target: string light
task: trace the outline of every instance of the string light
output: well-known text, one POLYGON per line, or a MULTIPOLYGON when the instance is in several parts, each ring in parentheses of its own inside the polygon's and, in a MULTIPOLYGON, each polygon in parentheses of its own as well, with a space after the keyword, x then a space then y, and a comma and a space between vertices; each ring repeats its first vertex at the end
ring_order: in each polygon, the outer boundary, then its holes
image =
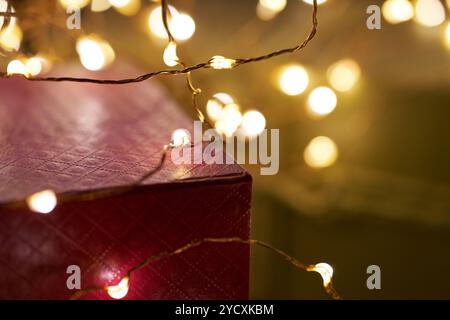
POLYGON ((24 77, 29 77, 30 75, 29 71, 27 69, 26 65, 21 61, 16 59, 9 62, 7 68, 7 74, 9 75, 20 74, 26 76, 24 77))
MULTIPOLYGON (((185 41, 189 39, 194 35, 196 28, 195 22, 191 16, 186 13, 180 12, 174 7, 169 5, 168 8, 170 15, 168 18, 168 26, 174 38, 178 41, 185 41)), ((148 19, 148 27, 152 34, 161 39, 168 39, 167 33, 164 24, 162 14, 162 10, 161 6, 156 6, 150 13, 148 19)))
POLYGON ((164 51, 163 58, 164 63, 168 66, 172 67, 177 66, 180 62, 180 61, 177 55, 177 47, 176 43, 171 41, 167 46, 164 51))
POLYGON ((105 289, 110 296, 111 297, 115 299, 120 299, 124 298, 127 294, 129 289, 129 279, 128 277, 124 277, 117 285, 113 286, 109 286, 105 289))
POLYGON ((396 24, 407 21, 413 18, 414 14, 414 8, 411 2, 407 0, 388 0, 383 3, 382 10, 383 17, 391 24, 396 24))
POLYGON ((17 51, 20 47, 23 36, 23 33, 21 29, 16 23, 16 18, 12 18, 9 25, 5 28, 3 28, 0 32, 0 47, 7 51, 13 51, 13 50, 17 51))
POLYGON ((251 137, 257 136, 263 132, 266 126, 266 120, 262 113, 261 113, 257 111, 249 111, 244 114, 242 122, 242 126, 246 134, 247 135, 251 137))
POLYGON ((76 49, 79 55, 80 60, 83 66, 87 69, 93 71, 97 71, 102 69, 106 67, 112 63, 115 59, 115 55, 114 51, 107 41, 103 39, 96 35, 91 35, 89 36, 82 36, 77 40, 76 49))
POLYGON ((345 59, 337 62, 330 66, 327 72, 327 76, 328 80, 334 89, 341 92, 346 92, 352 89, 359 79, 361 74, 361 70, 357 62, 351 59, 345 59))
POLYGON ((219 69, 217 70, 224 69, 229 69, 233 68, 233 67, 236 62, 236 60, 223 57, 224 56, 214 56, 210 59, 209 64, 213 69, 219 69))
POLYGON ((324 116, 329 114, 333 112, 336 107, 337 103, 337 97, 333 90, 327 87, 318 87, 311 92, 309 96, 308 101, 309 111, 313 114, 319 116, 324 116))
POLYGON ((53 211, 57 204, 57 198, 56 193, 52 190, 44 190, 33 194, 29 196, 26 200, 30 210, 36 212, 40 213, 45 214, 49 213, 53 211))
POLYGON ((148 257, 127 271, 126 276, 115 286, 109 286, 105 287, 97 286, 89 287, 77 291, 72 297, 72 299, 78 299, 89 293, 102 290, 107 292, 113 299, 120 299, 126 296, 128 292, 130 279, 135 271, 141 270, 158 261, 167 258, 179 255, 205 244, 226 244, 235 243, 256 246, 267 249, 278 255, 297 268, 308 272, 313 271, 317 272, 322 276, 324 289, 331 298, 338 300, 343 299, 333 287, 333 269, 327 263, 321 263, 314 265, 307 265, 277 248, 271 245, 261 241, 252 239, 244 239, 232 237, 230 238, 205 238, 201 240, 196 240, 170 252, 164 252, 148 257))
POLYGON ((281 69, 279 80, 279 87, 281 91, 290 96, 294 96, 302 94, 307 88, 309 84, 309 76, 305 68, 302 65, 297 64, 293 65, 286 66, 281 69))
POLYGON ((334 141, 327 137, 323 136, 319 136, 310 141, 304 152, 304 160, 310 167, 315 168, 325 168, 330 166, 336 162, 338 155, 338 149, 334 141))
POLYGON ((320 274, 323 280, 323 285, 324 287, 328 287, 331 283, 333 276, 333 269, 329 264, 325 263, 319 263, 309 268, 306 270, 316 272, 320 274))
POLYGON ((190 145, 191 141, 190 140, 190 135, 188 131, 184 129, 176 129, 172 134, 172 146, 175 147, 179 147, 183 146, 190 145))
POLYGON ((414 17, 415 21, 420 24, 427 27, 433 27, 437 26, 441 24, 445 21, 445 9, 443 4, 438 0, 417 0, 415 9, 416 13, 414 17))

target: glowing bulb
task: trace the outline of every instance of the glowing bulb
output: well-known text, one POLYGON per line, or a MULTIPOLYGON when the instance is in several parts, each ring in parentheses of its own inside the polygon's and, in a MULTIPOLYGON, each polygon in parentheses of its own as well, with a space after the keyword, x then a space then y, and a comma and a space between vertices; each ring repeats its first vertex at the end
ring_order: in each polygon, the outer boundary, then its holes
POLYGON ((18 60, 13 60, 9 62, 7 68, 7 73, 8 75, 19 74, 25 75, 27 77, 30 75, 25 64, 22 61, 18 60))
POLYGON ((329 81, 333 87, 335 89, 341 92, 345 92, 351 90, 356 83, 359 79, 361 72, 359 65, 355 61, 350 59, 348 59, 339 61, 334 64, 328 69, 327 76, 329 81))
POLYGON ((25 65, 28 72, 30 74, 34 76, 39 74, 40 73, 41 73, 43 67, 42 65, 42 61, 40 58, 34 57, 29 59, 28 59, 25 65))
POLYGON ((282 11, 286 7, 287 1, 288 0, 259 0, 259 4, 263 7, 273 12, 277 13, 282 11))
POLYGON ((221 115, 221 119, 227 122, 229 125, 237 128, 241 123, 242 121, 242 115, 237 104, 232 103, 225 106, 221 115))
MULTIPOLYGON (((302 1, 308 4, 313 5, 313 0, 304 0, 302 1)), ((320 5, 326 2, 328 0, 317 0, 317 4, 320 5)))
POLYGON ((388 22, 392 24, 396 24, 410 20, 414 15, 414 8, 410 1, 406 0, 388 0, 383 3, 382 12, 384 17, 388 22))
POLYGON ((231 69, 234 65, 236 61, 236 60, 223 57, 224 56, 214 56, 210 59, 209 64, 210 66, 215 69, 231 69))
POLYGON ((329 137, 320 136, 313 139, 308 145, 305 150, 304 155, 304 159, 307 164, 313 168, 323 168, 328 167, 335 163, 337 159, 338 155, 338 149, 336 145, 329 137))
POLYGON ((260 2, 257 4, 256 11, 257 17, 264 21, 267 21, 272 19, 277 16, 278 12, 274 11, 271 10, 266 7, 262 6, 260 2))
POLYGON ((5 50, 10 51, 15 50, 17 51, 20 47, 21 42, 23 37, 23 35, 22 31, 19 26, 16 25, 16 18, 12 18, 10 23, 7 27, 2 29, 0 32, 0 46, 5 50))
POLYGON ((91 10, 94 12, 100 12, 104 11, 108 9, 112 6, 111 2, 108 0, 92 0, 91 6, 91 10))
POLYGON ((437 26, 441 24, 445 21, 445 9, 442 3, 438 0, 418 0, 416 3, 416 10, 415 21, 424 26, 428 27, 432 27, 437 26))
POLYGON ((82 8, 86 6, 89 2, 91 0, 59 0, 60 3, 65 9, 70 8, 82 8))
POLYGON ((327 115, 334 111, 336 107, 337 103, 337 99, 336 95, 332 89, 325 87, 318 87, 311 92, 308 99, 308 105, 311 111, 318 116, 322 116, 327 115))
POLYGON ((136 14, 139 11, 141 4, 140 0, 114 0, 115 4, 113 3, 112 3, 116 10, 120 13, 127 16, 131 16, 136 14))
POLYGON ((206 107, 209 118, 215 121, 219 120, 221 118, 222 112, 223 110, 222 105, 218 100, 214 98, 215 99, 210 99, 207 103, 207 107, 206 107))
MULTIPOLYGON (((158 6, 151 11, 149 16, 148 19, 148 25, 151 32, 157 37, 161 39, 167 39, 167 33, 164 27, 162 16, 161 8, 162 7, 158 6)), ((175 16, 179 14, 177 10, 173 7, 169 5, 169 9, 170 15, 171 17, 175 16)), ((170 26, 170 19, 169 21, 169 28, 170 26)))
POLYGON ((104 40, 94 35, 89 36, 84 36, 80 37, 77 41, 76 48, 80 58, 81 63, 85 68, 89 70, 94 71, 100 70, 111 64, 115 57, 114 51, 110 45, 104 40))
POLYGON ((249 111, 244 114, 242 122, 242 126, 245 132, 248 136, 256 136, 262 133, 264 130, 266 126, 266 120, 264 116, 260 112, 256 111, 249 111))
POLYGON ((314 266, 309 268, 308 267, 308 271, 312 271, 316 272, 320 274, 323 280, 323 286, 327 288, 330 284, 332 280, 333 274, 333 269, 329 264, 325 263, 319 263, 314 266))
POLYGON ((109 2, 113 5, 111 6, 118 7, 123 7, 129 4, 130 2, 130 0, 109 0, 109 2))
POLYGON ((183 13, 174 16, 171 20, 169 25, 171 32, 176 40, 183 41, 187 40, 191 38, 195 32, 196 26, 194 21, 190 15, 183 13))
POLYGON ((169 42, 169 43, 164 51, 163 58, 164 63, 168 66, 173 67, 179 64, 179 58, 178 58, 176 50, 177 50, 177 47, 175 42, 169 42))
POLYGON ((176 129, 172 134, 172 146, 175 147, 179 147, 183 146, 190 145, 190 135, 188 131, 184 129, 176 129))
POLYGON ((282 91, 286 94, 292 96, 299 95, 305 91, 309 84, 309 77, 307 72, 303 66, 299 65, 292 65, 283 68, 279 80, 279 86, 282 91))
POLYGON ((445 43, 449 49, 450 47, 450 22, 449 22, 445 30, 445 35, 444 39, 445 43))
POLYGON ((46 190, 33 194, 26 199, 29 209, 35 212, 46 214, 51 212, 56 207, 57 203, 57 198, 55 192, 51 190, 46 190))
POLYGON ((218 100, 223 104, 225 105, 234 103, 234 99, 228 94, 226 93, 222 93, 222 92, 214 95, 213 97, 218 100))
POLYGON ((118 285, 112 286, 107 287, 107 292, 110 296, 111 297, 115 299, 120 299, 124 298, 127 294, 129 289, 129 279, 128 277, 124 277, 119 283, 118 285))

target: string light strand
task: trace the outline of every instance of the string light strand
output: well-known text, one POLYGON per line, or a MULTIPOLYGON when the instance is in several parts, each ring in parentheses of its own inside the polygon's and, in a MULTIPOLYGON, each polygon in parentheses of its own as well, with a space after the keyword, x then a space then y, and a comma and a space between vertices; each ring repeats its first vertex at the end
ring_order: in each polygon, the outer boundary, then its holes
POLYGON ((77 291, 71 298, 76 300, 81 298, 87 294, 103 290, 109 293, 112 291, 117 293, 117 291, 121 290, 125 293, 119 296, 124 297, 128 291, 130 281, 134 272, 143 269, 160 260, 182 254, 190 250, 208 243, 219 244, 226 244, 235 243, 253 246, 258 246, 269 250, 283 258, 289 263, 295 267, 302 270, 312 272, 310 271, 318 272, 322 277, 325 291, 332 299, 339 300, 343 299, 333 286, 333 281, 332 268, 328 264, 322 263, 314 265, 308 265, 300 261, 294 257, 279 249, 269 244, 259 240, 251 239, 244 239, 236 237, 232 237, 228 238, 206 238, 193 241, 172 251, 167 251, 154 255, 148 257, 138 264, 129 269, 118 285, 114 286, 91 286, 77 291))

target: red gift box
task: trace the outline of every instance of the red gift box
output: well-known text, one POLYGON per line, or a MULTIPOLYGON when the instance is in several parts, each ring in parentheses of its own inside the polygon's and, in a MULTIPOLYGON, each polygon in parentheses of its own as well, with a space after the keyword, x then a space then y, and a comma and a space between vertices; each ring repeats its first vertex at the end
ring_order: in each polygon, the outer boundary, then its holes
MULTIPOLYGON (((131 192, 90 200, 82 199, 61 203, 49 214, 35 213, 24 207, 16 208, 5 206, 41 190, 51 189, 59 193, 90 193, 97 190, 115 190, 134 182, 158 164, 163 146, 170 141, 171 133, 178 128, 192 128, 192 121, 182 113, 164 90, 154 81, 121 86, 74 83, 31 82, 19 77, 0 80, 0 202, 3 206, 0 210, 0 299, 68 299, 75 291, 67 289, 68 265, 78 265, 81 270, 81 284, 83 288, 94 285, 116 285, 129 269, 149 256, 178 248, 193 240, 208 237, 249 237, 251 190, 251 177, 238 165, 208 165, 204 164, 176 165, 168 157, 159 171, 131 192)), ((160 260, 133 274, 126 299, 247 299, 249 289, 249 247, 241 244, 205 244, 181 254, 160 260)), ((107 293, 102 290, 87 294, 86 298, 109 299, 107 293)), ((128 76, 133 71, 128 68, 123 68, 113 75, 128 76)), ((73 76, 77 70, 66 70, 73 76)))

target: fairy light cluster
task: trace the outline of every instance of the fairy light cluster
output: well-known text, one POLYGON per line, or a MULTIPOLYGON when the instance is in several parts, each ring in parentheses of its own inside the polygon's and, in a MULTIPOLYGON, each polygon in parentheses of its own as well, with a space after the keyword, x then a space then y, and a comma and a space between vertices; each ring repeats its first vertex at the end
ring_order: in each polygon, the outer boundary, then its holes
MULTIPOLYGON (((232 69, 241 65, 273 58, 280 55, 295 52, 305 47, 317 32, 317 0, 313 0, 313 27, 307 38, 298 45, 257 57, 244 59, 234 59, 216 55, 206 62, 187 67, 177 54, 177 40, 185 40, 191 37, 195 30, 195 24, 190 16, 179 12, 174 8, 168 5, 166 0, 162 0, 158 11, 151 11, 149 18, 149 28, 157 36, 168 39, 168 43, 163 54, 163 60, 168 67, 182 66, 180 69, 163 70, 149 73, 133 79, 106 80, 100 79, 61 77, 36 77, 43 69, 44 59, 35 57, 27 59, 16 59, 10 62, 6 72, 0 75, 7 78, 19 73, 31 81, 63 81, 84 82, 100 84, 120 84, 140 82, 159 75, 185 75, 188 87, 192 94, 194 107, 198 113, 199 118, 209 124, 197 106, 196 97, 202 91, 193 85, 191 72, 202 68, 219 70, 232 69), (166 37, 161 37, 161 18, 166 37)), ((165 252, 149 257, 129 270, 117 285, 88 287, 77 292, 73 298, 78 298, 91 291, 104 290, 111 298, 122 299, 128 294, 132 273, 143 268, 160 259, 177 255, 206 243, 238 243, 263 247, 272 251, 283 257, 295 267, 308 271, 318 272, 322 276, 324 289, 334 299, 341 298, 332 286, 332 268, 328 264, 306 265, 278 249, 258 240, 246 240, 238 238, 208 238, 192 242, 171 252, 165 252)), ((83 193, 58 196, 53 190, 44 190, 30 195, 24 202, 31 211, 43 214, 51 213, 59 202, 106 197, 111 195, 129 192, 138 186, 161 168, 165 160, 167 149, 191 145, 189 134, 185 129, 178 129, 172 133, 172 140, 170 144, 163 146, 159 164, 134 183, 119 190, 101 191, 94 193, 83 193)), ((256 136, 264 130, 266 125, 265 117, 258 111, 250 110, 242 114, 239 106, 229 94, 219 93, 207 102, 207 115, 214 123, 217 130, 227 136, 232 134, 241 126, 248 136, 256 136)), ((82 64, 88 70, 97 71, 111 64, 115 56, 114 50, 107 41, 97 35, 81 36, 77 41, 76 49, 82 64)), ((91 0, 91 10, 99 12, 113 7, 125 14, 134 12, 129 7, 136 8, 141 1, 133 0, 91 0)), ((18 50, 22 36, 21 32, 14 22, 13 26, 8 35, 0 34, 0 45, 4 48, 18 50)), ((267 9, 280 12, 284 8, 287 1, 266 0, 259 3, 267 9)), ((58 0, 64 8, 77 7, 82 8, 89 4, 90 0, 58 0)), ((0 12, 5 11, 8 7, 0 7, 0 12)), ((13 208, 22 204, 14 203, 13 208)))

